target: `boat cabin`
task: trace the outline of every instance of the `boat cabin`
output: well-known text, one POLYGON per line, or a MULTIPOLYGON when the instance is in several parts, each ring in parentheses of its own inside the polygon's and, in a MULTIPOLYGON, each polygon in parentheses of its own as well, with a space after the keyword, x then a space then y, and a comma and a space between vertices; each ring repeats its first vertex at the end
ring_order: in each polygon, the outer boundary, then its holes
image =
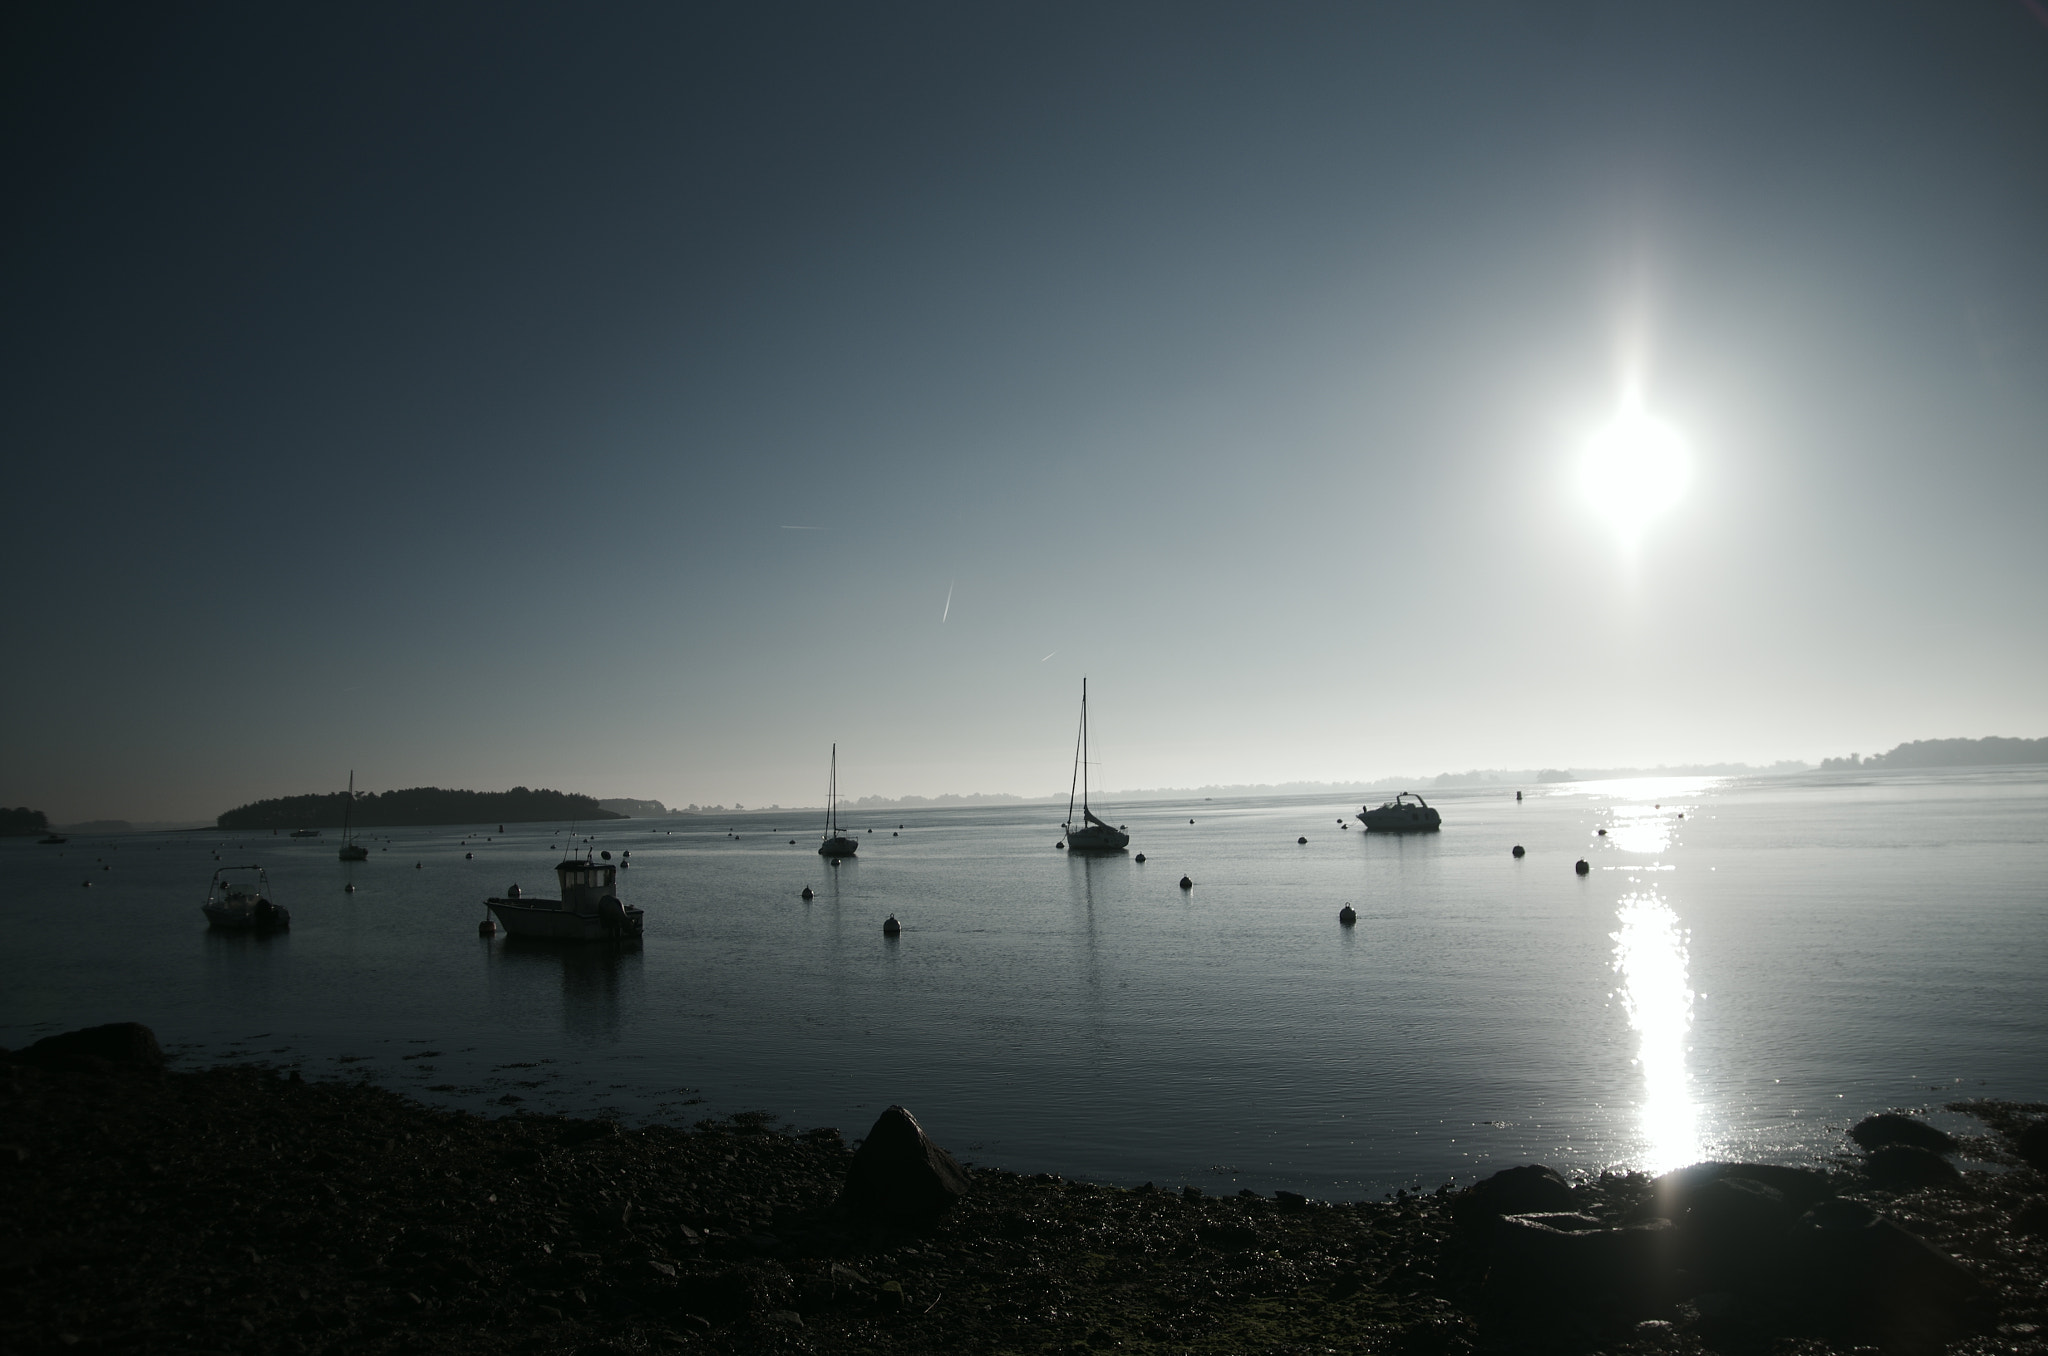
POLYGON ((560 887, 560 898, 564 907, 581 911, 594 911, 599 901, 605 897, 615 895, 616 867, 612 864, 566 858, 556 866, 560 887))

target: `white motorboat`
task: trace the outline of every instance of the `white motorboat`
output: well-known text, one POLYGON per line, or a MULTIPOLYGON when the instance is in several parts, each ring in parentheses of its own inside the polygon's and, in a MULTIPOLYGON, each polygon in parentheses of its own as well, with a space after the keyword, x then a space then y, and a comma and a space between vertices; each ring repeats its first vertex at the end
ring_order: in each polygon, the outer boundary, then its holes
POLYGON ((1356 817, 1371 831, 1391 832, 1432 831, 1440 828, 1441 820, 1439 812, 1414 793, 1402 792, 1393 800, 1384 803, 1378 808, 1364 807, 1356 817))
POLYGON ((1085 676, 1082 691, 1081 712, 1068 816, 1063 825, 1066 847, 1073 852, 1113 852, 1125 850, 1130 840, 1128 833, 1094 815, 1088 804, 1088 750, 1087 689, 1085 676), (1074 820, 1075 796, 1078 789, 1081 818, 1078 828, 1074 820))
POLYGON ((560 894, 559 899, 526 898, 515 884, 504 895, 485 902, 510 937, 568 941, 634 941, 643 937, 644 910, 623 903, 616 894, 616 865, 597 861, 587 856, 583 859, 565 859, 556 865, 560 894))
POLYGON ((822 856, 833 858, 854 856, 858 848, 857 840, 841 831, 836 822, 836 743, 832 746, 831 769, 828 784, 828 818, 824 837, 817 851, 822 856))
POLYGON ((259 865, 217 868, 210 880, 207 899, 201 908, 211 927, 226 930, 266 932, 288 930, 290 926, 289 912, 269 899, 267 873, 259 865), (254 873, 253 879, 240 873, 254 873))

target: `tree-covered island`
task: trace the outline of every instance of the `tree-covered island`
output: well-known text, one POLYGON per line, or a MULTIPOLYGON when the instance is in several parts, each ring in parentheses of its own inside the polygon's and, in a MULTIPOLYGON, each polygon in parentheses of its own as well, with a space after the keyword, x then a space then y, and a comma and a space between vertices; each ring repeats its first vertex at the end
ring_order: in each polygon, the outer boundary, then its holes
MULTIPOLYGON (((442 824, 567 822, 613 820, 627 817, 604 809, 593 796, 517 786, 503 793, 421 787, 377 793, 357 793, 350 821, 357 827, 417 826, 442 824)), ((222 813, 217 819, 219 829, 244 831, 340 826, 350 798, 346 791, 260 800, 222 813)))

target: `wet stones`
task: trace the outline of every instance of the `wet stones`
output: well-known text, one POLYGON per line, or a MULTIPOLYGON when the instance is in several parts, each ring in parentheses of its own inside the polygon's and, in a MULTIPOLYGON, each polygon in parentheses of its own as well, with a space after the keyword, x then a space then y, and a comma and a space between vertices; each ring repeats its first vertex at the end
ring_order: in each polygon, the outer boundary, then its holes
POLYGON ((891 1106, 878 1118, 851 1162, 840 1200, 841 1209, 854 1216, 910 1223, 929 1222, 946 1213, 970 1191, 968 1175, 951 1155, 931 1141, 910 1111, 900 1106, 891 1106))
POLYGON ((2014 1141, 2016 1151, 2023 1160, 2036 1168, 2048 1173, 2048 1118, 2034 1120, 2018 1133, 2014 1141))

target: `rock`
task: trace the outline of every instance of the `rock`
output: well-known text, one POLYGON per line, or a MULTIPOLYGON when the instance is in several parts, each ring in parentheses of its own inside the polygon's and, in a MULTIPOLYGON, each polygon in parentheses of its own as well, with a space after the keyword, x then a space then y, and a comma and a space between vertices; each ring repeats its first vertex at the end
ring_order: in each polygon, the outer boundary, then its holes
POLYGON ((1676 1253, 1676 1231, 1670 1221, 1659 1219, 1643 1224, 1608 1229, 1586 1215, 1570 1213, 1506 1215, 1499 1220, 1494 1234, 1487 1288, 1490 1300, 1513 1307, 1581 1304, 1589 1301, 1635 1314, 1660 1308, 1668 1301, 1676 1253))
POLYGON ((1867 1154, 1863 1172, 1873 1183, 1890 1190, 1915 1190, 1925 1188, 1956 1187, 1962 1185, 1962 1177, 1958 1170, 1938 1153, 1928 1149, 1894 1143, 1867 1154))
POLYGON ((1568 1185, 1555 1171, 1540 1165, 1525 1165, 1499 1171, 1455 1196, 1452 1208, 1454 1217, 1464 1224, 1483 1224, 1497 1217, 1548 1211, 1571 1211, 1575 1203, 1568 1185))
POLYGON ((1953 1136, 1920 1120, 1899 1113, 1887 1112, 1868 1116, 1849 1130, 1849 1137, 1866 1152, 1893 1145, 1902 1145, 1924 1149, 1940 1154, 1954 1154, 1961 1146, 1953 1136))
POLYGON ((1219 1222, 1206 1222, 1197 1227, 1198 1241, 1221 1250, 1240 1251, 1257 1247, 1261 1240, 1259 1232, 1249 1223, 1223 1221, 1219 1222))
POLYGON ((1781 1267, 1787 1236, 1797 1217, 1779 1190, 1750 1179, 1730 1176, 1707 1181, 1691 1193, 1689 1204, 1680 1221, 1679 1262, 1699 1280, 1714 1288, 1740 1288, 1773 1283, 1781 1267))
POLYGON ((1837 1199, 1822 1202, 1803 1216, 1788 1237, 1789 1278, 1800 1284, 1802 1297, 1825 1317, 1849 1328, 1885 1337, 1887 1346, 1931 1346, 1956 1325, 1966 1307, 1985 1294, 1985 1288, 1967 1268, 1890 1219, 1859 1202, 1837 1199))
POLYGON ((116 1068, 162 1070, 166 1059, 151 1029, 138 1023, 123 1022, 71 1031, 39 1040, 15 1056, 19 1060, 52 1069, 101 1071, 116 1068))
POLYGON ((2035 1237, 2048 1236, 2048 1198, 2036 1197, 2022 1205, 2015 1213, 2013 1223, 2014 1231, 2023 1235, 2035 1237))
POLYGON ((1834 1184, 1826 1173, 1818 1170, 1762 1164, 1707 1162, 1668 1172, 1652 1183, 1657 1213, 1678 1223, 1693 1206, 1696 1194, 1712 1183, 1725 1179, 1743 1179, 1778 1191, 1793 1218, 1817 1202, 1834 1194, 1834 1184))
POLYGON ((741 1265, 709 1274, 684 1277, 677 1288, 682 1308, 715 1321, 729 1321, 750 1314, 776 1311, 786 1308, 794 1293, 793 1279, 787 1269, 772 1260, 741 1265))
POLYGON ((2048 1117, 2035 1120, 2020 1131, 2015 1140, 2015 1148, 2021 1158, 2035 1168, 2048 1172, 2048 1117))
POLYGON ((929 1139, 911 1112, 900 1106, 891 1106, 878 1118, 850 1164, 840 1200, 841 1208, 857 1215, 875 1215, 907 1221, 930 1220, 946 1212, 969 1191, 969 1177, 952 1156, 929 1139))

